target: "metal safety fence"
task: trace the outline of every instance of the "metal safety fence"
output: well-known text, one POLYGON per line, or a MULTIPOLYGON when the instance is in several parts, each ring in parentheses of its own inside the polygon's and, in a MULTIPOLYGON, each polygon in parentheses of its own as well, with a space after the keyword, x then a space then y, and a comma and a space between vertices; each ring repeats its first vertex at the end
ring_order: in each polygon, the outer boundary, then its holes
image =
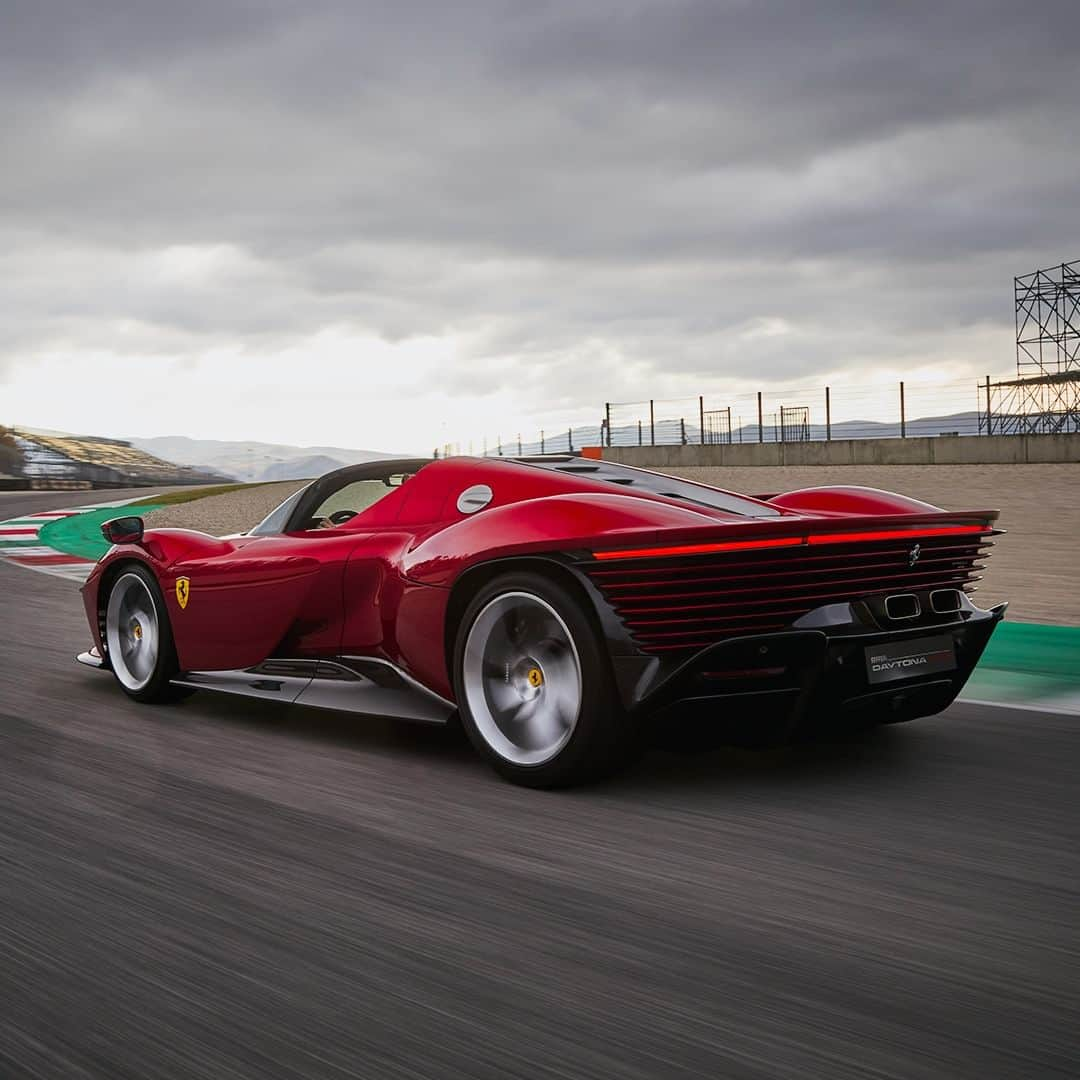
POLYGON ((438 456, 467 453, 495 456, 522 456, 580 451, 583 447, 803 442, 863 439, 990 435, 1080 431, 1080 419, 1071 399, 1080 393, 1080 385, 1037 393, 1025 383, 1019 390, 1015 379, 986 376, 979 380, 910 381, 873 385, 800 384, 725 396, 721 401, 704 395, 684 398, 605 403, 598 424, 545 428, 527 433, 501 434, 469 444, 446 444, 437 451, 438 456))

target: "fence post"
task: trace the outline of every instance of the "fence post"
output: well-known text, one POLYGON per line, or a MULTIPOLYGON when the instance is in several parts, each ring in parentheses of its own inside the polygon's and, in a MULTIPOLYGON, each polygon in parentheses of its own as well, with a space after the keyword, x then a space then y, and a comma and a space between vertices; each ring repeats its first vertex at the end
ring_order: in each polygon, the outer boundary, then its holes
POLYGON ((703 396, 699 394, 699 424, 700 444, 705 445, 704 413, 703 396))
POLYGON ((637 423, 638 431, 638 444, 639 446, 643 445, 643 436, 642 421, 639 419, 637 423))
POLYGON ((904 383, 902 380, 899 385, 900 389, 900 438, 906 438, 906 421, 905 398, 905 392, 904 383))
POLYGON ((572 426, 568 428, 568 452, 573 454, 573 447, 572 426))
POLYGON ((991 389, 990 376, 986 374, 985 381, 986 407, 987 429, 987 436, 992 433, 991 389))
POLYGON ((544 429, 540 429, 540 434, 541 454, 546 453, 546 449, 545 436, 544 429))
POLYGON ((757 396, 758 426, 759 430, 759 443, 764 443, 763 426, 762 392, 758 391, 757 396))
POLYGON ((503 446, 501 440, 501 435, 497 436, 498 441, 497 452, 498 456, 503 456, 503 446))
POLYGON ((612 446, 611 425, 611 410, 610 403, 606 402, 605 405, 605 423, 607 442, 608 447, 612 446))
POLYGON ((520 433, 518 433, 517 438, 517 445, 518 457, 522 456, 522 442, 520 433))
POLYGON ((685 421, 685 418, 680 417, 681 442, 682 446, 687 444, 685 421))
POLYGON ((826 432, 826 441, 831 441, 831 410, 830 387, 826 386, 825 391, 826 432))
POLYGON ((654 405, 653 399, 650 399, 649 405, 650 413, 650 445, 655 447, 655 428, 654 405))

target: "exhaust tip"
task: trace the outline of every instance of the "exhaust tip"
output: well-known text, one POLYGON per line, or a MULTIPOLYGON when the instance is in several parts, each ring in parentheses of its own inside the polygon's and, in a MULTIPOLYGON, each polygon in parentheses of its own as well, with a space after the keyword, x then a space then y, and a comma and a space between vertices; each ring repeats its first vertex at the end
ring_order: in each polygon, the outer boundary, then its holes
POLYGON ((931 608, 935 613, 942 614, 954 613, 960 610, 962 606, 962 594, 958 589, 940 589, 932 591, 930 595, 931 608))
POLYGON ((892 620, 899 621, 917 618, 921 613, 921 605, 917 596, 913 593, 906 593, 902 594, 896 594, 886 597, 884 604, 886 615, 892 620))

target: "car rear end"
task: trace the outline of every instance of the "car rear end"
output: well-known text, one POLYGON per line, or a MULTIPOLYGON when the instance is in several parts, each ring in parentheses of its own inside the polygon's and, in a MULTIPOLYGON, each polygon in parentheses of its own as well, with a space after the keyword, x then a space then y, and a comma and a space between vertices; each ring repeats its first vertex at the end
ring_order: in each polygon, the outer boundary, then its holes
POLYGON ((889 722, 937 713, 955 698, 970 675, 1006 605, 981 610, 972 599, 994 541, 996 512, 958 515, 940 512, 862 517, 786 518, 738 530, 716 529, 714 537, 681 538, 656 535, 651 542, 595 550, 577 564, 604 615, 616 671, 626 703, 655 711, 674 706, 720 720, 742 720, 789 729, 841 718, 889 722))

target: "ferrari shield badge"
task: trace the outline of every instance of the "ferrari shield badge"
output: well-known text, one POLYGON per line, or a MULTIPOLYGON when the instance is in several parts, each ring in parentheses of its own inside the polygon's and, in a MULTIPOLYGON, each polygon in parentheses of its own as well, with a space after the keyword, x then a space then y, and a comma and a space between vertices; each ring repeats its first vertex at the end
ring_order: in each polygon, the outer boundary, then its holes
POLYGON ((190 584, 189 580, 186 576, 177 578, 175 587, 177 600, 181 609, 185 609, 187 605, 190 593, 190 584))

